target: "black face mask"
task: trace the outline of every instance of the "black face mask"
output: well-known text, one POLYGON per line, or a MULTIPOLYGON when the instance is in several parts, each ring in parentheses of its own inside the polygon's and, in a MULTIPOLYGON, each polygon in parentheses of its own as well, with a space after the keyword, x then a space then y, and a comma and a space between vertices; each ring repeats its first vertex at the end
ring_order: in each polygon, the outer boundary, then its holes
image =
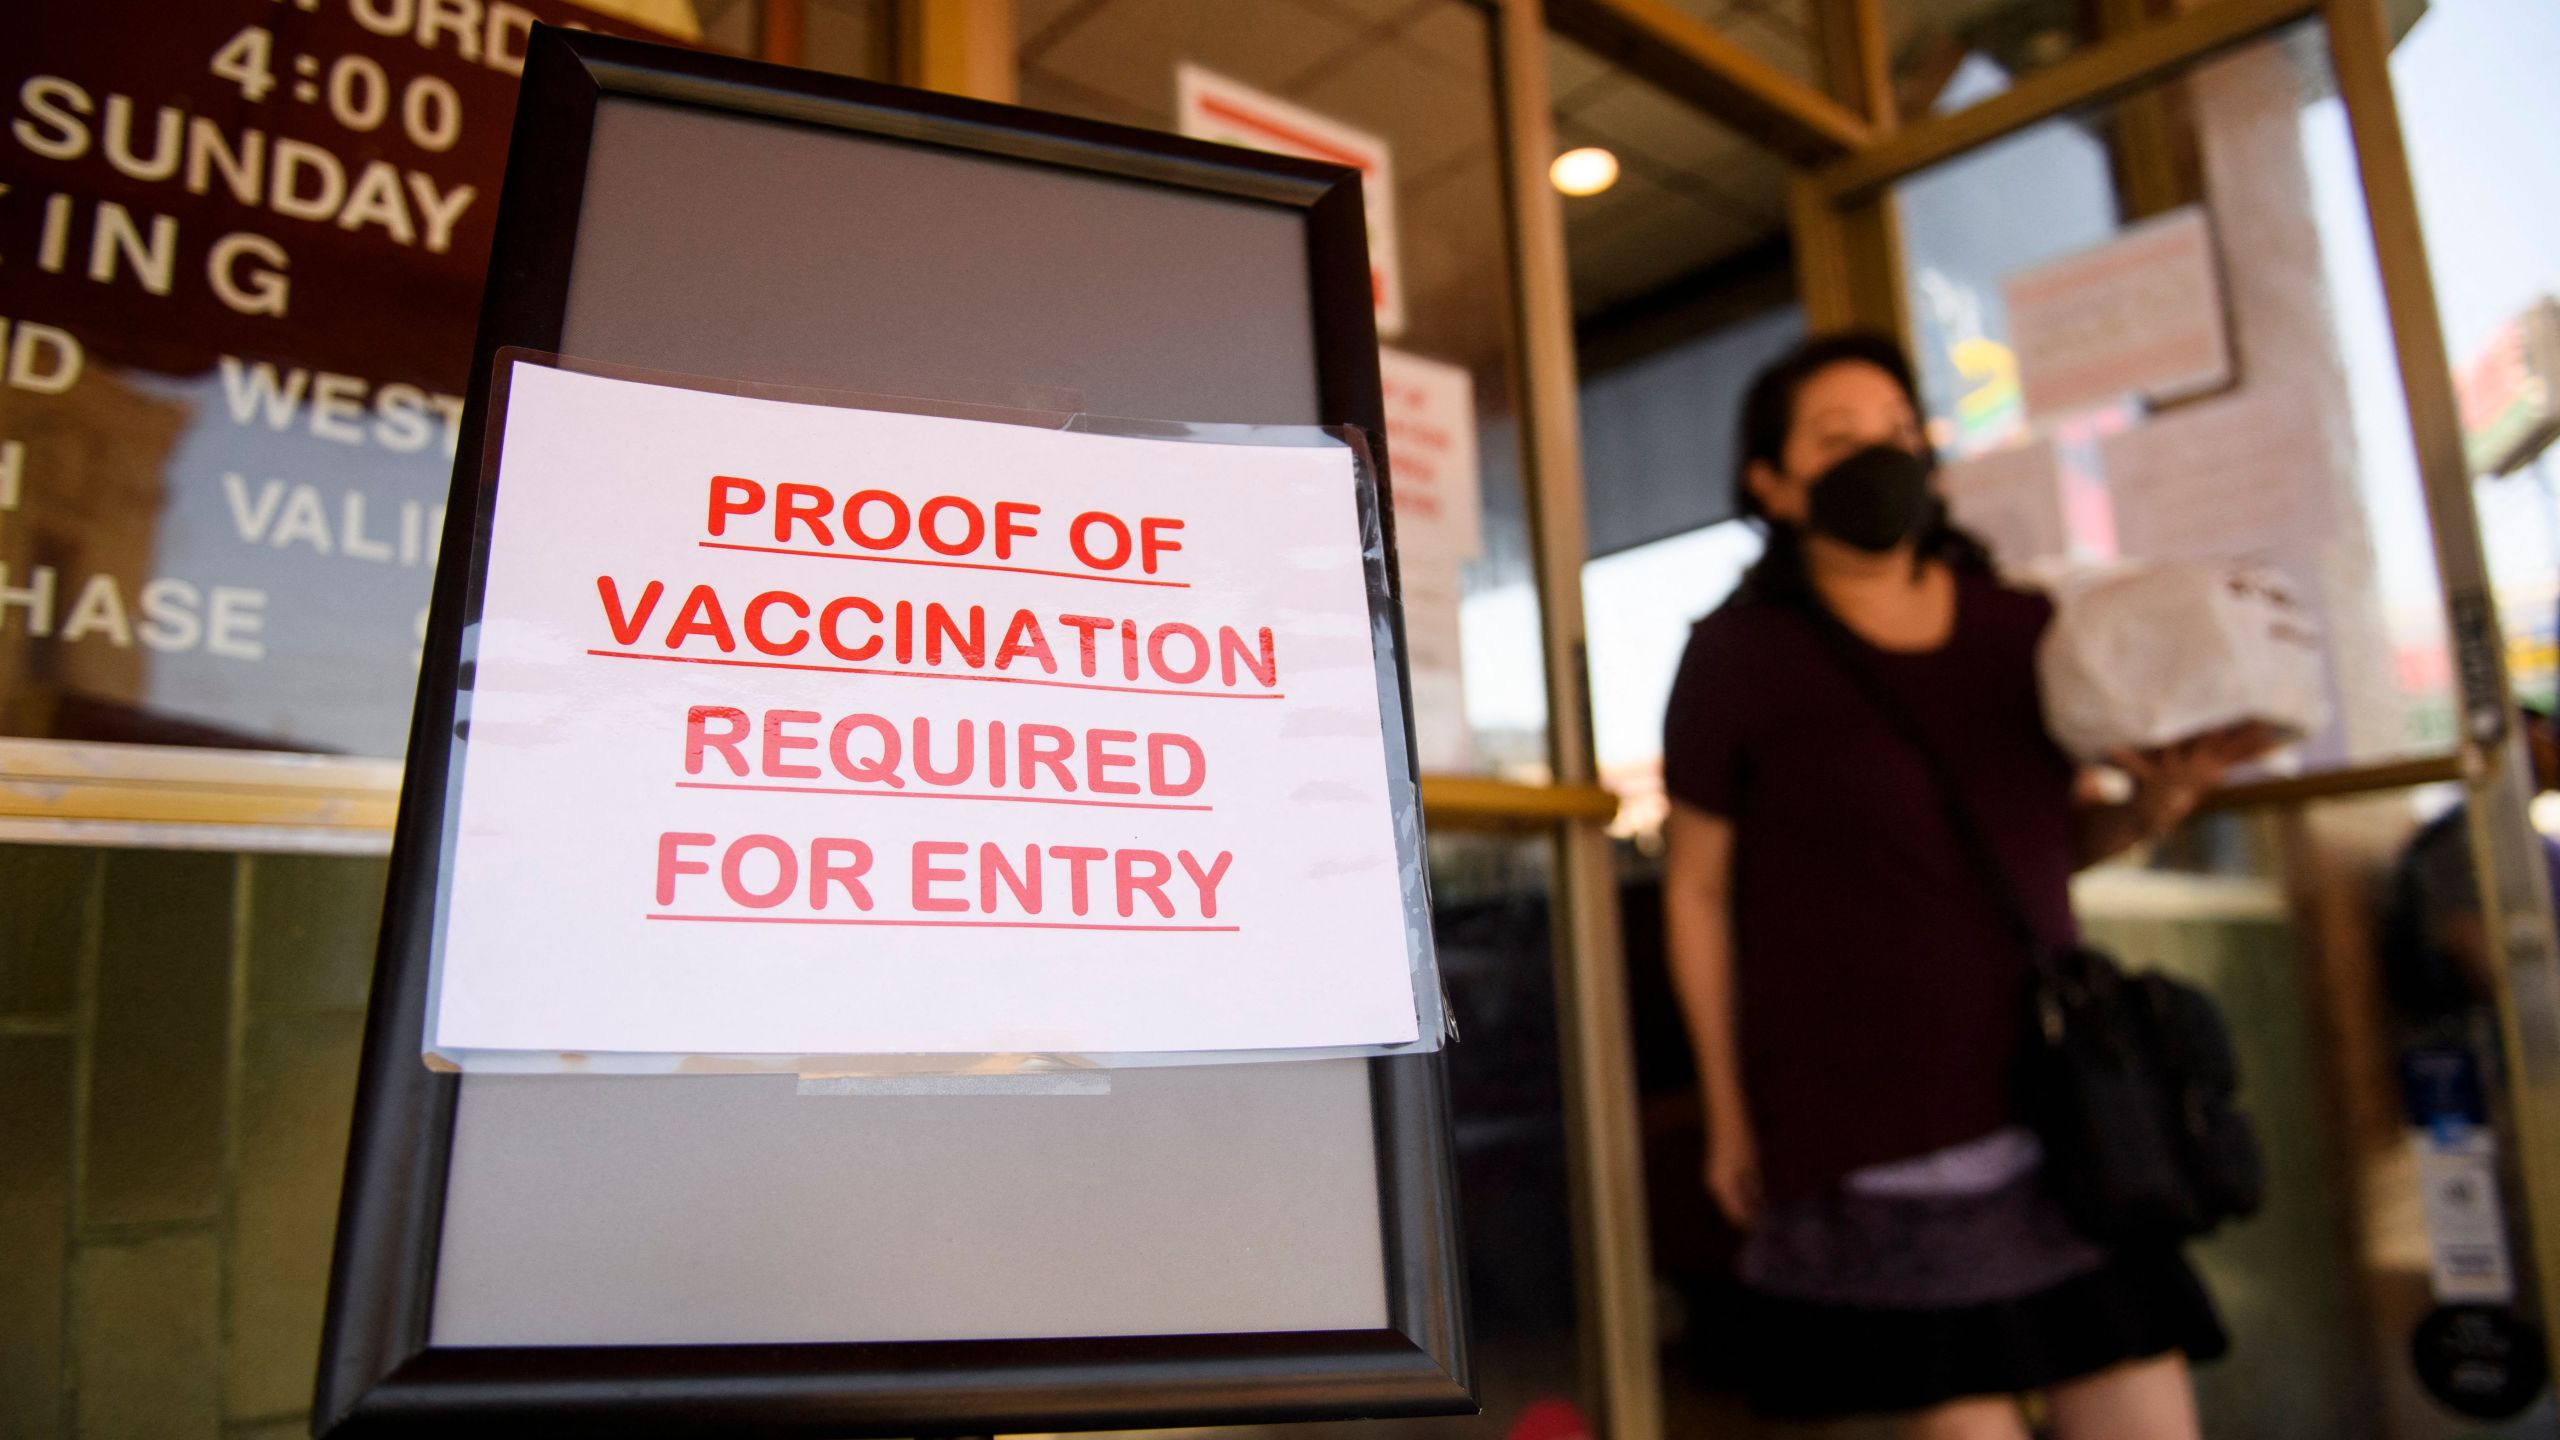
POLYGON ((1869 553, 1884 554, 1919 533, 1934 514, 1935 502, 1929 490, 1930 468, 1925 460, 1893 445, 1873 445, 1840 461, 1817 478, 1809 494, 1808 529, 1869 553))

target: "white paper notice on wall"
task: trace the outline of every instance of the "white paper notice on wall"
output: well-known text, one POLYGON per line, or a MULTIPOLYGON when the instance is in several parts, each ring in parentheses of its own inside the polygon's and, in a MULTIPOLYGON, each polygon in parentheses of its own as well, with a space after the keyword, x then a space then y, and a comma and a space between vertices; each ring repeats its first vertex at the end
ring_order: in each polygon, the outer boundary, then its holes
POLYGON ((2324 538, 2337 523, 2325 445, 2319 443, 2320 412, 2306 394, 2290 386, 2263 384, 2168 411, 2102 441, 2100 453, 2122 553, 2134 558, 2213 558, 2251 555, 2279 545, 2324 538))
POLYGON ((1380 354, 1388 456, 1417 747, 1421 766, 1432 771, 1472 769, 1475 755, 1465 706, 1461 640, 1462 566, 1482 553, 1480 473, 1472 376, 1462 367, 1382 346, 1380 354))
POLYGON ((465 1068, 534 1053, 604 1056, 1132 1055, 1426 1045, 1416 994, 1435 986, 1389 756, 1401 757, 1401 723, 1379 698, 1384 639, 1371 617, 1355 453, 1343 443, 1235 444, 1141 438, 754 398, 583 374, 515 361, 509 382, 481 618, 465 643, 470 677, 427 1050, 465 1068))
POLYGON ((2024 402, 2030 415, 2041 421, 2135 395, 2161 402, 2198 395, 2229 384, 2232 374, 2225 309, 2211 226, 2203 207, 2194 205, 2136 224, 2102 245, 2008 276, 2001 286, 2024 402))
POLYGON ((1461 771, 1473 768, 1476 756, 1465 704, 1462 632, 1463 583, 1458 563, 1444 557, 1423 554, 1400 558, 1399 576, 1418 762, 1425 771, 1461 771))
POLYGON ((1461 561, 1477 558, 1482 548, 1480 470, 1472 376, 1465 368, 1382 346, 1379 356, 1399 557, 1408 564, 1420 553, 1461 561))
POLYGON ((2013 573, 2036 562, 2059 556, 2069 548, 2058 459, 2052 443, 2039 439, 2023 445, 1999 449, 1949 463, 1940 472, 1939 485, 1953 518, 1990 547, 2002 568, 2013 573))
POLYGON ((1178 131, 1186 136, 1350 167, 1360 171, 1378 334, 1387 340, 1401 336, 1405 327, 1405 305, 1399 258, 1391 152, 1385 140, 1198 66, 1186 63, 1176 67, 1178 131))

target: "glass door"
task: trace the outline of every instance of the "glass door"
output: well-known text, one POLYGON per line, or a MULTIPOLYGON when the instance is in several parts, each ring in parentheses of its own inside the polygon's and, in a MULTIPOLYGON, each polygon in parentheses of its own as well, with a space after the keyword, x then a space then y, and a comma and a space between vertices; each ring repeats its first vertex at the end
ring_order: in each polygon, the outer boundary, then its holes
POLYGON ((2560 1435, 2544 1382, 2559 1196, 2550 1079, 2560 1059, 2545 845, 2526 820, 2532 779, 2506 660, 2537 655, 2502 638, 2386 61, 2392 37, 2378 6, 2214 0, 2155 20, 2133 12, 2041 45, 1994 27, 1948 27, 1903 77, 1908 123, 1799 182, 1798 243, 1817 320, 1889 326, 1913 348, 1951 503, 2015 575, 2046 577, 2156 560, 2250 566, 2289 588, 2319 620, 2328 717, 2282 768, 2247 778, 2169 846, 2084 876, 2076 899, 2090 932, 2134 962, 2205 983, 2232 1019, 2271 1170, 2267 1212, 2198 1248, 2235 1340, 2231 1358, 2197 1373, 2208 1431, 2263 1436, 2560 1435))

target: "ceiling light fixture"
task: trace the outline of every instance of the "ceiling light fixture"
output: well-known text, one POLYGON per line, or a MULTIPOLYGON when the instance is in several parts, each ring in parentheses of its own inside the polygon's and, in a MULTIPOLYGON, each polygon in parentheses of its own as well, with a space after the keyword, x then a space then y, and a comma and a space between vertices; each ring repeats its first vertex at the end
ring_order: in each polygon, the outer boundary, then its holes
POLYGON ((1550 180, 1557 190, 1568 196, 1585 197, 1599 194, 1612 186, 1619 176, 1620 168, 1617 157, 1609 150, 1593 145, 1569 150, 1557 156, 1550 166, 1550 180))

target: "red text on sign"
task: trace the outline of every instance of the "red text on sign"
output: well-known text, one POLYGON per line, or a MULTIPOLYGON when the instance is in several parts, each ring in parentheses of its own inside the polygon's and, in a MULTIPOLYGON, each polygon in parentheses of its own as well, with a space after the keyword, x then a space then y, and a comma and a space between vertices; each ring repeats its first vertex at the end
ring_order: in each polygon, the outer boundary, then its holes
MULTIPOLYGON (((1126 921, 1216 920, 1220 911, 1219 891, 1232 866, 1232 851, 1203 856, 1190 850, 1026 842, 1020 845, 926 840, 911 845, 905 895, 914 916, 973 915, 1038 920, 1114 915, 1126 921)), ((857 838, 819 836, 799 842, 760 832, 724 838, 707 832, 667 831, 658 836, 654 896, 657 906, 700 905, 718 896, 739 909, 814 914, 873 911, 873 849, 857 838)))
MULTIPOLYGON (((856 911, 870 911, 874 902, 863 881, 873 862, 872 848, 857 839, 822 837, 807 842, 805 865, 800 847, 767 833, 736 837, 720 849, 716 863, 720 887, 732 903, 751 909, 772 909, 798 899, 803 872, 807 880, 805 907, 814 911, 826 911, 839 900, 848 900, 856 911)), ((714 835, 696 832, 663 832, 658 839, 655 894, 659 906, 674 904, 681 878, 711 875, 716 862, 709 856, 694 858, 695 851, 708 851, 718 843, 714 835)))
POLYGON ((1206 778, 1205 751, 1195 739, 1179 733, 1093 728, 1078 730, 1048 723, 960 720, 938 728, 928 716, 900 720, 862 711, 831 719, 813 710, 771 709, 754 714, 735 706, 699 705, 688 708, 684 742, 684 773, 791 780, 840 779, 903 790, 911 780, 938 787, 980 786, 1000 790, 1178 798, 1198 794, 1206 778))
POLYGON ((1179 621, 1143 625, 1137 620, 1068 612, 1045 617, 1027 608, 991 614, 985 606, 899 600, 885 606, 857 594, 820 599, 785 590, 764 590, 737 602, 709 584, 696 584, 671 605, 667 583, 652 578, 635 589, 608 575, 596 577, 597 592, 607 630, 619 647, 658 646, 671 653, 706 652, 865 664, 921 665, 1001 672, 1033 670, 1050 677, 1066 669, 1084 678, 1196 685, 1212 677, 1229 689, 1247 679, 1266 690, 1279 684, 1276 645, 1271 627, 1214 626, 1214 631, 1179 621))
MULTIPOLYGON (((716 540, 739 535, 770 536, 772 544, 886 553, 916 544, 942 558, 965 559, 986 555, 999 562, 1014 561, 1042 532, 1032 521, 1043 513, 1038 504, 1004 499, 987 506, 966 496, 936 495, 917 502, 894 490, 874 487, 841 492, 822 486, 788 481, 770 486, 750 478, 720 474, 709 480, 705 511, 705 534, 716 540), (732 525, 760 520, 764 525, 732 525)), ((1065 527, 1066 545, 1076 560, 1095 572, 1119 572, 1135 559, 1142 573, 1156 575, 1165 556, 1185 548, 1174 536, 1185 523, 1172 517, 1142 516, 1134 524, 1108 511, 1087 511, 1074 516, 1065 527)))
POLYGON ((995 842, 919 841, 913 845, 911 905, 919 913, 953 912, 1055 914, 1063 898, 1065 912, 1081 918, 1092 913, 1107 886, 1114 913, 1125 920, 1149 914, 1160 920, 1186 916, 1207 920, 1218 917, 1218 888, 1232 864, 1232 852, 1221 851, 1206 861, 1189 850, 1162 851, 1145 848, 1023 844, 1017 852, 995 842))

